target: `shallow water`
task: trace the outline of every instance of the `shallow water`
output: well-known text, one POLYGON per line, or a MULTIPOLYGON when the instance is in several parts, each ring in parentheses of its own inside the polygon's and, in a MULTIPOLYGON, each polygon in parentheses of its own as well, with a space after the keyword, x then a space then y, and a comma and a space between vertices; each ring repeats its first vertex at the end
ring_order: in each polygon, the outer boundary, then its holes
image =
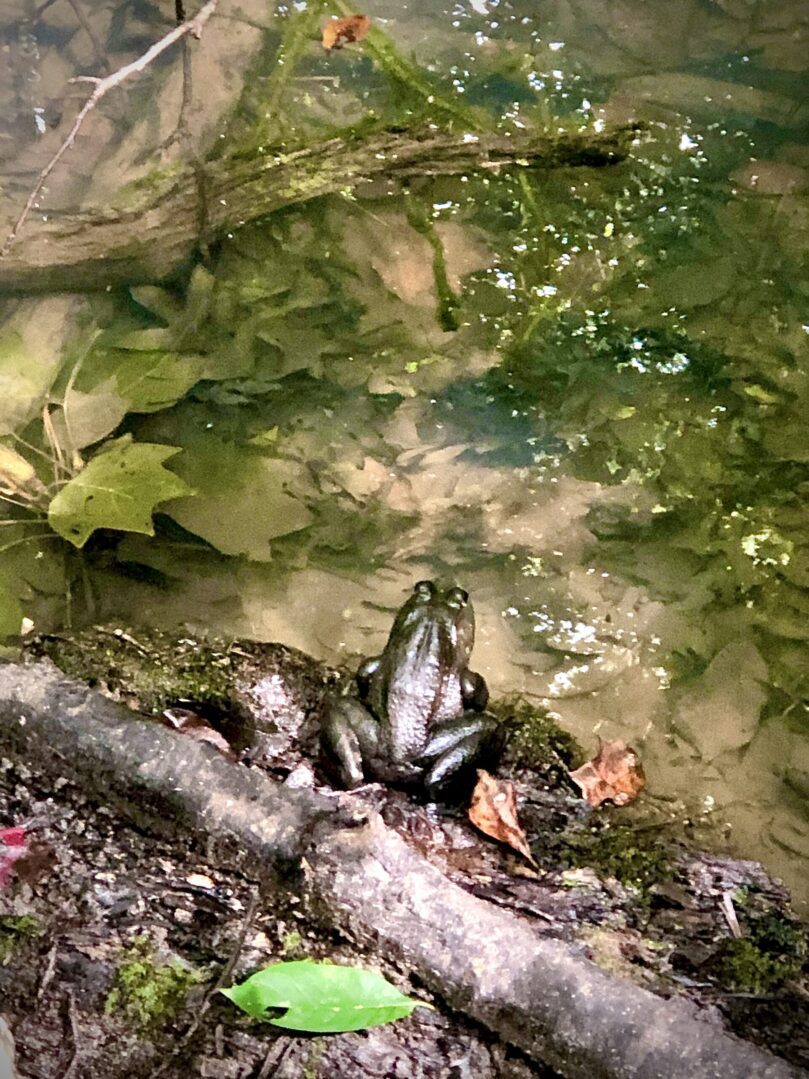
MULTIPOLYGON (((6 358, 8 430, 46 453, 56 444, 81 453, 112 431, 183 450, 166 462, 197 493, 160 504, 156 536, 96 532, 78 560, 42 526, 11 526, 0 577, 10 598, 1 620, 9 633, 21 614, 40 628, 104 618, 192 627, 287 642, 330 660, 348 661, 380 649, 394 612, 416 579, 452 577, 472 592, 479 626, 474 662, 496 691, 519 691, 550 706, 587 747, 599 737, 629 739, 644 758, 651 795, 713 817, 738 851, 759 859, 809 898, 808 528, 809 240, 809 17, 804 3, 717 2, 472 3, 373 4, 366 10, 402 51, 433 73, 449 98, 508 129, 565 121, 595 128, 632 117, 649 124, 629 162, 617 168, 443 178, 416 184, 408 195, 382 186, 314 202, 235 233, 181 288, 120 291, 78 305, 61 297, 37 308, 39 333, 69 344, 51 351, 55 432, 49 443, 27 396, 21 405, 6 358), (414 225, 424 215, 442 246, 458 329, 444 329, 449 295, 437 296, 430 241, 414 225)), ((314 138, 373 109, 391 117, 412 104, 383 78, 359 46, 328 56, 306 36, 292 76, 273 82, 279 37, 294 16, 279 8, 257 61, 240 121, 247 132, 270 97, 266 140, 314 138)), ((34 29, 39 77, 1 88, 17 107, 0 149, 14 191, 48 156, 28 123, 46 97, 28 86, 59 85, 57 66, 78 42, 53 26, 34 29)), ((128 57, 166 29, 148 3, 100 26, 128 57)), ((80 200, 85 188, 76 167, 49 191, 66 205, 80 200)), ((18 23, 8 36, 30 71, 31 47, 18 23)), ((125 137, 99 183, 121 176, 125 137)), ((54 480, 64 482, 77 463, 66 458, 54 480)), ((88 146, 105 146, 100 122, 88 146)))

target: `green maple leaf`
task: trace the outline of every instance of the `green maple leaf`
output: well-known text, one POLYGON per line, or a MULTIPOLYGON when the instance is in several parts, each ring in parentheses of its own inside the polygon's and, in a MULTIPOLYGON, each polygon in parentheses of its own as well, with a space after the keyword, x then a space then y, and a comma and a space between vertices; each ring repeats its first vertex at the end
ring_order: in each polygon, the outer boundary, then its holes
POLYGON ((59 534, 80 549, 95 529, 107 528, 153 535, 152 513, 158 504, 170 499, 193 494, 193 490, 178 476, 163 467, 163 462, 181 451, 175 446, 132 442, 130 435, 109 444, 105 450, 93 457, 83 469, 61 489, 51 502, 48 513, 49 525, 59 534))

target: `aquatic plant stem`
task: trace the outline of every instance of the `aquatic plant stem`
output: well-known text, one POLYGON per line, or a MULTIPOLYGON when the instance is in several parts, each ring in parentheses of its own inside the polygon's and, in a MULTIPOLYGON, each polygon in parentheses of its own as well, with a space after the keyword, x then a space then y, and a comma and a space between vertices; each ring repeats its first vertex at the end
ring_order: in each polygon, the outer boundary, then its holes
POLYGON ((80 77, 72 81, 90 82, 95 84, 94 90, 80 110, 67 136, 51 159, 41 171, 24 207, 0 249, 0 259, 7 253, 25 224, 47 180, 64 155, 72 146, 86 118, 106 94, 132 76, 143 71, 159 56, 176 42, 190 34, 199 38, 205 25, 216 9, 219 0, 208 0, 194 17, 173 29, 138 58, 104 78, 80 77))

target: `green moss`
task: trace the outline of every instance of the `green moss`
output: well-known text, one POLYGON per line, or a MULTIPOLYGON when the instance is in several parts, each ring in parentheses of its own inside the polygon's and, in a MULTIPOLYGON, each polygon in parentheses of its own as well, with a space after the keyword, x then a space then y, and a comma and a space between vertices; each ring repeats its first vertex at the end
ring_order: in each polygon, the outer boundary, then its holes
POLYGON ((591 868, 603 878, 611 877, 626 885, 636 889, 647 900, 650 887, 669 878, 672 873, 671 861, 657 831, 634 828, 630 825, 613 826, 606 824, 588 831, 567 836, 567 845, 562 854, 563 863, 575 868, 591 868))
POLYGON ((16 950, 24 943, 34 939, 42 934, 43 930, 39 922, 35 917, 28 915, 15 916, 10 915, 0 917, 0 963, 5 963, 16 950))
POLYGON ((304 954, 303 946, 303 939, 300 933, 296 931, 291 931, 286 933, 282 941, 281 948, 281 953, 284 960, 290 960, 302 958, 304 954))
POLYGON ((203 975, 175 959, 167 962, 156 961, 152 944, 146 936, 138 936, 126 951, 116 972, 114 983, 105 1001, 105 1013, 110 1014, 120 1013, 139 1030, 151 1029, 170 1020, 184 1004, 189 990, 203 980, 203 975))
POLYGON ((55 635, 37 638, 26 649, 36 655, 47 655, 64 673, 87 683, 143 712, 157 714, 179 701, 201 703, 224 710, 229 707, 237 658, 228 646, 220 642, 177 638, 157 630, 126 630, 110 627, 95 627, 63 636, 55 635))
POLYGON ((517 764, 529 767, 544 774, 550 783, 555 786, 564 781, 568 770, 585 758, 575 738, 563 729, 544 712, 518 697, 505 697, 491 705, 491 711, 509 732, 508 757, 517 764))
POLYGON ((750 920, 746 928, 747 936, 729 941, 721 953, 716 973, 720 981, 737 991, 763 995, 777 991, 787 982, 800 976, 805 969, 809 952, 809 929, 775 912, 771 912, 750 920))

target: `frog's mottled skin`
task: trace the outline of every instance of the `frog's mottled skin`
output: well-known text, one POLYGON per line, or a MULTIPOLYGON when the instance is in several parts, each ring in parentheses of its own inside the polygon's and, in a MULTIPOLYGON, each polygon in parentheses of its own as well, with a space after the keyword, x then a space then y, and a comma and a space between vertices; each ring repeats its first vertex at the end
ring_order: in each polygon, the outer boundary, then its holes
POLYGON ((366 775, 379 780, 406 782, 422 781, 430 789, 438 788, 462 767, 474 761, 497 728, 492 717, 480 715, 489 700, 484 678, 468 669, 474 638, 474 611, 466 593, 458 587, 443 589, 433 582, 418 582, 412 595, 397 614, 383 653, 364 662, 356 673, 361 702, 345 697, 333 700, 324 714, 321 739, 324 756, 346 788, 361 785, 366 775))

